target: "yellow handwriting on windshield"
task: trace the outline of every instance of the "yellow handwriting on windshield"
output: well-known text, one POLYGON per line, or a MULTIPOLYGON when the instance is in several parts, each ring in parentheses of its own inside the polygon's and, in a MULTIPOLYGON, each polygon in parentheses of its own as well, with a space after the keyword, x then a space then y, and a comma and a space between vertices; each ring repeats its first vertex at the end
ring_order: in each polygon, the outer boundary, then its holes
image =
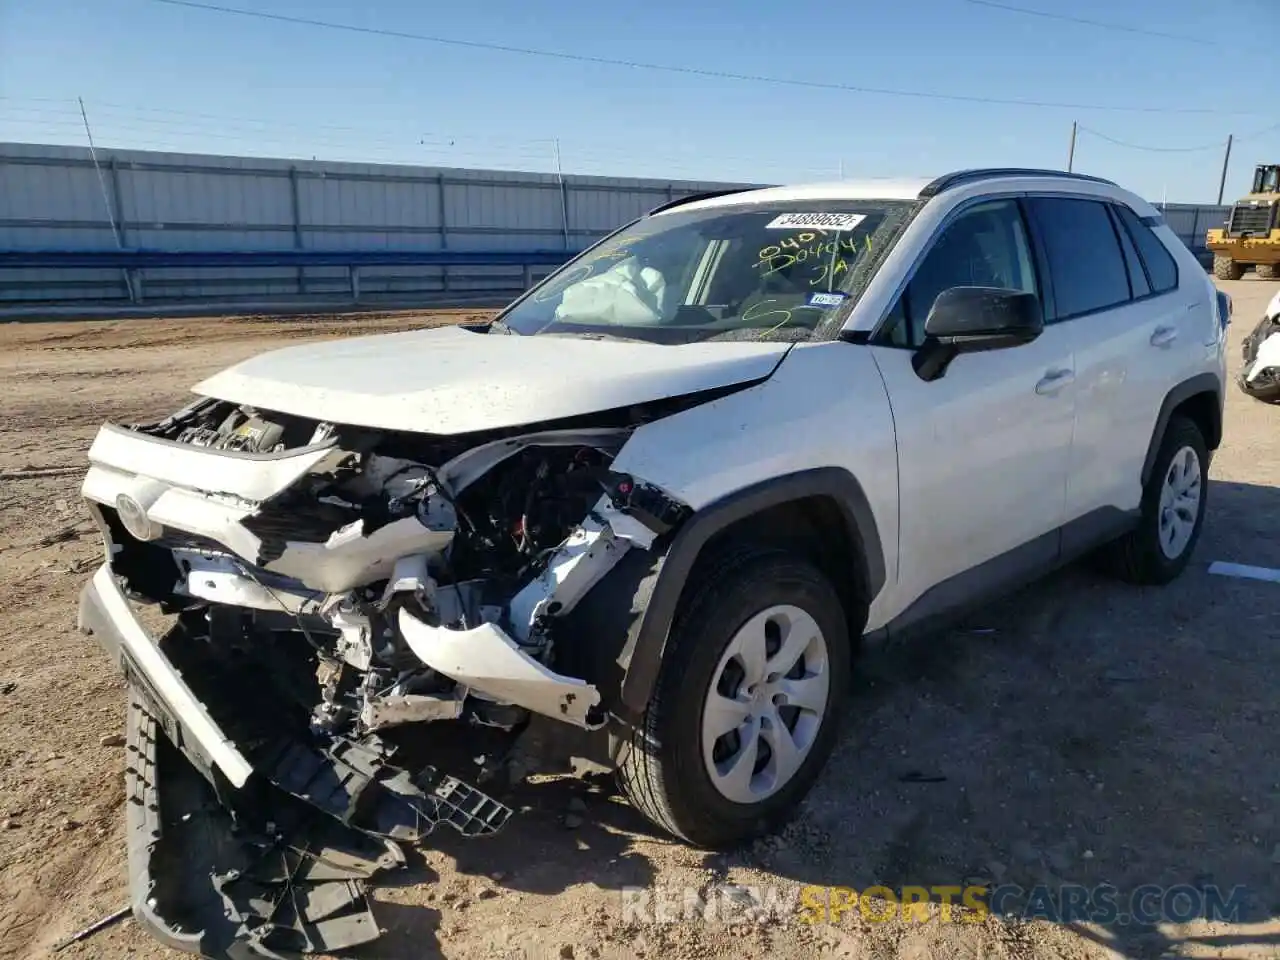
POLYGON ((863 248, 870 252, 870 235, 866 236, 862 243, 851 237, 832 236, 827 230, 802 231, 759 250, 754 268, 761 270, 761 279, 798 265, 811 263, 809 279, 809 286, 832 285, 850 266, 846 254, 855 259, 863 248))
POLYGON ((776 305, 780 302, 776 300, 763 300, 755 303, 743 311, 742 318, 744 324, 751 325, 766 318, 779 317, 781 318, 777 323, 760 333, 758 337, 762 338, 779 329, 791 321, 792 317, 792 310, 776 305))

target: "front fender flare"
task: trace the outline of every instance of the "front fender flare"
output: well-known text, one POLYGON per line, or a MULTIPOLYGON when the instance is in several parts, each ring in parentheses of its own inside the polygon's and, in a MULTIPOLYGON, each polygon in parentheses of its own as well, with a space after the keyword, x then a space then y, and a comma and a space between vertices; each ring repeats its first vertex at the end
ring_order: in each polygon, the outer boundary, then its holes
POLYGON ((616 664, 623 670, 615 711, 622 720, 633 724, 641 717, 650 699, 660 671, 668 635, 681 595, 697 558, 710 538, 737 522, 769 508, 816 496, 829 497, 839 508, 859 561, 849 573, 856 593, 870 603, 885 585, 886 563, 875 517, 861 484, 848 470, 836 467, 822 467, 776 477, 736 491, 698 511, 681 526, 663 554, 656 559, 645 587, 648 595, 641 611, 634 617, 616 664))

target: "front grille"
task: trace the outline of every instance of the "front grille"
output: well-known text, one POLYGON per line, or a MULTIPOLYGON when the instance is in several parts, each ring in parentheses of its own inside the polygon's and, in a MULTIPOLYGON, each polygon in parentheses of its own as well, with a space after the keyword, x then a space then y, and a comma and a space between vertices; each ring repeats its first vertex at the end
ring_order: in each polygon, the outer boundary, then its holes
POLYGON ((1261 205, 1255 206, 1245 203, 1238 203, 1233 207, 1228 225, 1228 233, 1233 236, 1251 235, 1264 237, 1268 235, 1272 224, 1274 205, 1261 205))

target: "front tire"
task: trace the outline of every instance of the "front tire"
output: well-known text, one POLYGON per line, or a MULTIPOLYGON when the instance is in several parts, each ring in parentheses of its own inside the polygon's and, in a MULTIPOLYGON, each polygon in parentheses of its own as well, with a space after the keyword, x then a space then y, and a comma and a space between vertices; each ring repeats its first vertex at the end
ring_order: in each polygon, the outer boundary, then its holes
POLYGON ((1255 273, 1258 278, 1264 280, 1272 280, 1277 279, 1277 264, 1265 263, 1255 264, 1255 273))
POLYGON ((772 830, 790 816, 813 785, 835 743, 840 704, 848 688, 851 646, 843 607, 833 587, 813 564, 785 550, 745 545, 702 562, 686 590, 669 636, 663 666, 652 698, 618 776, 633 805, 658 826, 697 847, 720 848, 735 845, 772 830))
POLYGON ((1111 572, 1121 579, 1135 584, 1158 585, 1169 583, 1185 569, 1201 533, 1207 503, 1208 457, 1207 446, 1199 427, 1187 417, 1175 416, 1170 420, 1143 493, 1140 519, 1136 528, 1109 547, 1107 558, 1111 572))
POLYGON ((1213 270, 1215 278, 1223 280, 1238 280, 1242 278, 1245 268, 1243 264, 1235 262, 1230 256, 1214 255, 1213 270))

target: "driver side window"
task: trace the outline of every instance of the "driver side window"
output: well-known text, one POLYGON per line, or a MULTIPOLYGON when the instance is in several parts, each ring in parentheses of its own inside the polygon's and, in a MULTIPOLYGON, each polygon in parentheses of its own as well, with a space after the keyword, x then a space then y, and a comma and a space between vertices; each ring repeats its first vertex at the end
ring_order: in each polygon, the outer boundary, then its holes
POLYGON ((942 291, 958 286, 983 286, 1018 290, 1038 294, 1035 272, 1026 227, 1016 200, 1010 199, 981 203, 965 211, 944 230, 922 261, 886 320, 884 339, 890 345, 914 348, 923 344, 925 322, 935 299, 942 291))

